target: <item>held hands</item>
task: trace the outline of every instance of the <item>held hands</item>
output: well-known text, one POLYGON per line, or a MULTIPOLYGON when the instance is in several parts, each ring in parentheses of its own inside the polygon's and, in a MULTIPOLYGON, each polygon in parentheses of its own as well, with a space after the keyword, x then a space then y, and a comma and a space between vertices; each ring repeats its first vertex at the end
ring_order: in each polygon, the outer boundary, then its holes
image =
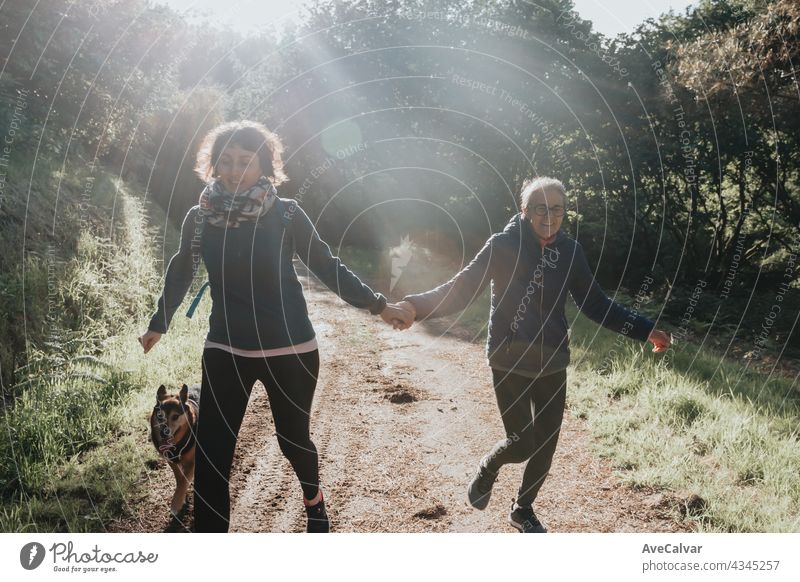
POLYGON ((143 348, 145 354, 149 352, 152 347, 160 340, 162 334, 154 331, 149 330, 137 339, 143 348))
POLYGON ((394 329, 404 330, 409 328, 413 323, 416 315, 416 311, 413 305, 406 300, 396 304, 392 303, 388 303, 380 315, 384 322, 393 326, 394 329))
POLYGON ((649 335, 648 339, 654 346, 652 350, 654 352, 663 352, 672 344, 672 337, 670 333, 660 330, 654 329, 649 335))

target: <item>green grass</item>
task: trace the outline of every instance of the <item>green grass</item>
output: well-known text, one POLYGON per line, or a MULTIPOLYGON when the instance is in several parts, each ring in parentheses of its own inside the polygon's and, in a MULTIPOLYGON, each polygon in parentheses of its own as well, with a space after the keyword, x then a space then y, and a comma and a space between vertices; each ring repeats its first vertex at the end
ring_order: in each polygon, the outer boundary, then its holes
MULTIPOLYGON (((692 514, 699 530, 715 532, 800 532, 800 451, 797 426, 800 409, 800 394, 790 380, 753 373, 737 362, 729 361, 688 342, 680 344, 664 355, 642 350, 643 344, 625 339, 620 345, 616 336, 580 315, 573 323, 568 406, 574 415, 587 419, 596 440, 595 452, 611 461, 621 478, 633 486, 673 491, 676 512, 681 513, 685 501, 693 497, 703 500, 692 514)), ((574 308, 569 315, 571 321, 575 316, 574 308)))

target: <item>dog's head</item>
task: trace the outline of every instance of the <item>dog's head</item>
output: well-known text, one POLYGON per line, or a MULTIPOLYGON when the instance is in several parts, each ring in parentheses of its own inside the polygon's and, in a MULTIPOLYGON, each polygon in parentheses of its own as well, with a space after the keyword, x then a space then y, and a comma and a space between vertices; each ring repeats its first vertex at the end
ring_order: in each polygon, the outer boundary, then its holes
POLYGON ((151 432, 151 437, 154 444, 162 454, 186 436, 190 429, 196 426, 197 410, 188 397, 188 386, 184 384, 178 394, 168 394, 165 386, 161 385, 157 390, 156 403, 150 416, 151 432))

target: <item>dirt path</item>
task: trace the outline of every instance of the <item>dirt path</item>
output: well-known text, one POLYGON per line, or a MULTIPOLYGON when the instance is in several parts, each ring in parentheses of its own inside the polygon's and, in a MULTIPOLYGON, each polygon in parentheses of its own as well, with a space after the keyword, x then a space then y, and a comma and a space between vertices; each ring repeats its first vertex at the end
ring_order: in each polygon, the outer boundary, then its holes
MULTIPOLYGON (((506 465, 501 473, 486 511, 477 511, 466 505, 466 488, 478 460, 504 435, 482 346, 432 332, 421 325, 396 333, 376 317, 351 307, 313 283, 306 296, 320 346, 321 369, 312 416, 312 437, 320 453, 321 477, 334 532, 515 532, 506 522, 508 510, 522 475, 522 465, 506 465)), ((550 474, 541 491, 534 508, 552 532, 638 532, 691 531, 691 525, 672 518, 667 496, 634 490, 621 484, 606 461, 590 453, 590 438, 583 422, 567 412, 550 474)), ((241 431, 231 478, 232 503, 231 530, 242 532, 300 532, 306 527, 300 488, 288 462, 280 454, 264 388, 256 384, 241 431)), ((163 531, 168 523, 166 507, 175 483, 170 470, 163 464, 148 473, 144 499, 132 500, 128 509, 134 516, 108 526, 110 531, 163 531)))

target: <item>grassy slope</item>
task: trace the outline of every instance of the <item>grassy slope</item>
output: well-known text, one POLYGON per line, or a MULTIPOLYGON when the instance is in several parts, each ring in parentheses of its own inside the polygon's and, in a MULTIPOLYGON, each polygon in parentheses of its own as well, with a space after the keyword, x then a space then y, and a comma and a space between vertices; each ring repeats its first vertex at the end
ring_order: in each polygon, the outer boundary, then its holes
MULTIPOLYGON (((157 456, 148 441, 146 420, 154 400, 155 388, 161 383, 199 380, 198 360, 208 306, 202 306, 192 321, 177 316, 173 331, 145 358, 135 338, 145 329, 160 282, 156 258, 159 238, 149 224, 165 224, 165 218, 157 207, 143 203, 141 197, 98 170, 92 200, 95 211, 89 224, 84 224, 73 245, 58 245, 55 260, 42 261, 35 255, 26 263, 26 300, 35 310, 50 299, 58 305, 57 315, 45 321, 50 329, 39 341, 30 341, 28 367, 18 371, 13 404, 5 410, 0 421, 5 436, 0 443, 2 505, 0 509, 0 531, 103 531, 107 522, 125 511, 157 456)), ((73 175, 70 183, 62 183, 62 204, 75 203, 84 176, 73 175)), ((177 234, 170 230, 167 245, 174 248, 177 234)))

